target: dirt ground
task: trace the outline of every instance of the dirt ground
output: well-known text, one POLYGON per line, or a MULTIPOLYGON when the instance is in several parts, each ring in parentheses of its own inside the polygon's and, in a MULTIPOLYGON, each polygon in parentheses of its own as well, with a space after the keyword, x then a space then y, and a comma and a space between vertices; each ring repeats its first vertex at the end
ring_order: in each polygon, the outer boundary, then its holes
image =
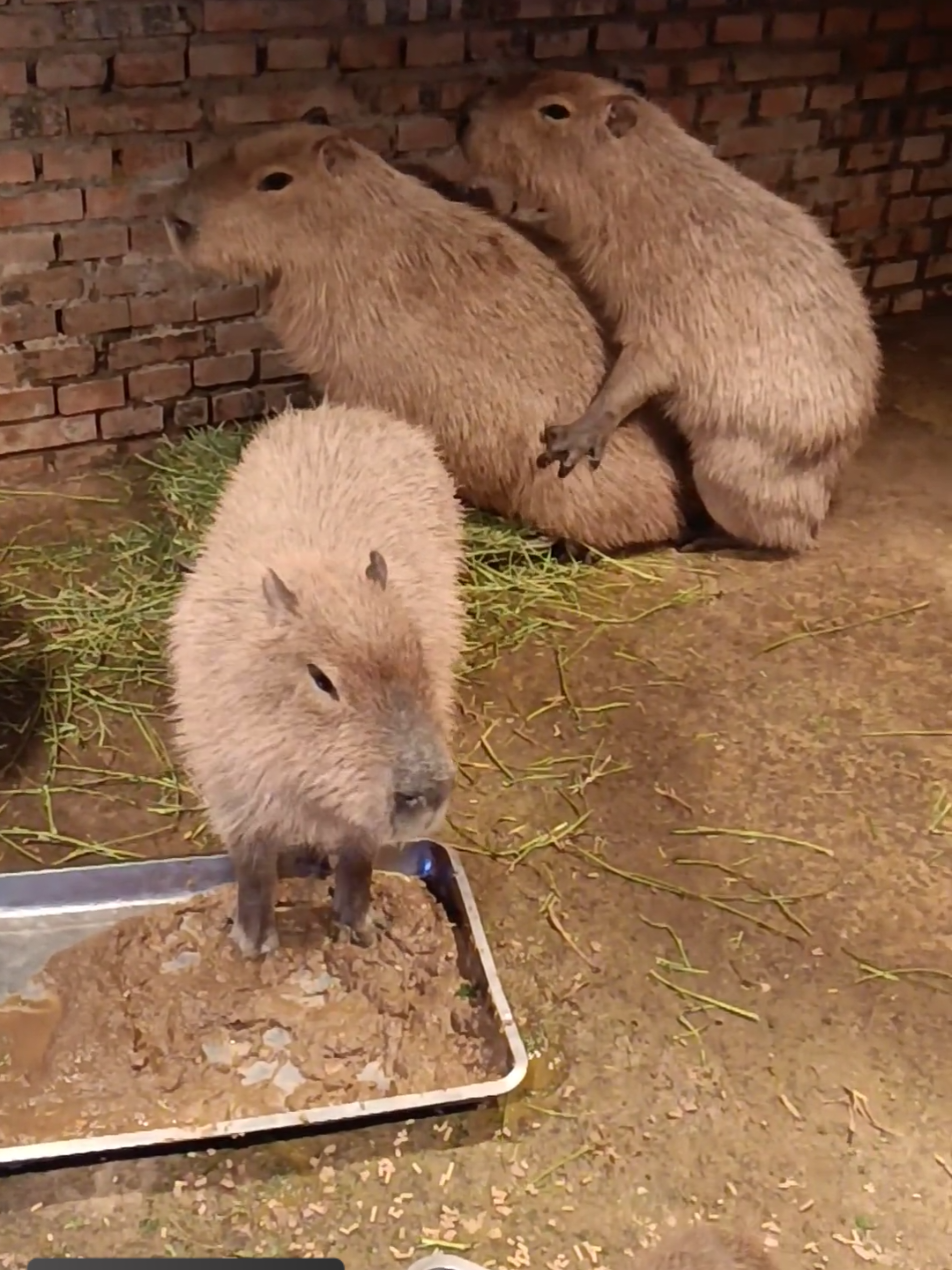
POLYGON ((952 315, 907 318, 887 332, 889 374, 880 424, 849 478, 815 555, 787 563, 673 557, 661 591, 670 597, 700 584, 705 598, 634 619, 648 606, 629 597, 559 674, 551 645, 528 645, 480 676, 471 689, 470 752, 447 838, 466 848, 526 841, 589 813, 568 846, 542 845, 519 862, 467 850, 464 860, 519 1027, 538 1054, 531 1088, 505 1107, 415 1124, 258 1146, 9 1176, 0 1187, 0 1264, 22 1265, 32 1255, 341 1255, 348 1270, 400 1264, 442 1240, 488 1266, 622 1269, 669 1227, 701 1218, 748 1228, 774 1250, 780 1268, 875 1264, 905 1270, 950 1270, 952 1256, 952 728, 952 315), (703 826, 747 831, 747 837, 680 833, 703 826), (645 874, 694 898, 644 886, 645 874))

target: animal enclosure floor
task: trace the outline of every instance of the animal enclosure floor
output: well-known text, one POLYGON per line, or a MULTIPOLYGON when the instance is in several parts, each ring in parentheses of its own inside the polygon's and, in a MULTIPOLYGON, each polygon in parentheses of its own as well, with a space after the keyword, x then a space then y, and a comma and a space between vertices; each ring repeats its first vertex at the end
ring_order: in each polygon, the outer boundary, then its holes
MULTIPOLYGON (((5 1179, 0 1187, 0 1265, 23 1266, 32 1255, 299 1255, 340 1254, 349 1270, 394 1265, 441 1244, 482 1263, 530 1270, 636 1266, 640 1246, 699 1216, 745 1226, 774 1249, 780 1267, 847 1267, 865 1263, 899 1270, 948 1270, 952 1248, 952 317, 904 318, 887 332, 888 371, 881 422, 851 473, 816 553, 793 563, 665 556, 580 611, 589 616, 476 670, 467 684, 462 776, 446 838, 466 850, 464 860, 515 1015, 537 1055, 527 1088, 502 1109, 418 1124, 204 1154, 82 1167, 5 1179)), ((63 776, 53 836, 44 799, 24 791, 0 801, 3 868, 32 867, 17 848, 41 837, 37 854, 49 864, 93 839, 164 854, 206 848, 159 746, 146 742, 140 715, 118 721, 107 746, 94 735, 64 740, 79 756, 63 776)), ((65 517, 107 525, 112 504, 55 504, 35 493, 0 504, 0 542, 61 532, 65 517)), ((4 789, 28 789, 41 778, 42 756, 8 730, 4 789)), ((84 477, 69 489, 103 497, 108 477, 84 477)), ((148 704, 161 698, 161 686, 130 681, 130 693, 148 704)), ((150 743, 163 736, 161 715, 148 715, 150 743)), ((29 717, 29 680, 23 680, 19 719, 29 717)), ((124 503, 123 513, 146 516, 145 503, 124 503)))

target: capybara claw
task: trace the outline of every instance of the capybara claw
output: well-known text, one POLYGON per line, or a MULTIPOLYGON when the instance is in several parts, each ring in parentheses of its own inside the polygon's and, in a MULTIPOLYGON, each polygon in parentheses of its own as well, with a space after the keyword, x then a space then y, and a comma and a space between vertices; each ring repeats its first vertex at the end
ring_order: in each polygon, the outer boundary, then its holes
POLYGON ((279 946, 279 939, 277 930, 273 928, 266 933, 259 943, 251 938, 236 920, 232 925, 231 932, 231 937, 242 956, 250 959, 264 956, 277 950, 279 946))
POLYGON ((359 927, 353 927, 341 923, 337 924, 334 936, 336 943, 349 943, 367 949, 374 947, 377 940, 377 933, 374 922, 369 921, 359 927))
POLYGON ((544 457, 547 463, 559 462, 558 476, 563 479, 584 459, 588 458, 591 471, 597 470, 603 457, 607 439, 586 427, 580 427, 576 424, 568 427, 547 429, 544 435, 545 446, 544 457))

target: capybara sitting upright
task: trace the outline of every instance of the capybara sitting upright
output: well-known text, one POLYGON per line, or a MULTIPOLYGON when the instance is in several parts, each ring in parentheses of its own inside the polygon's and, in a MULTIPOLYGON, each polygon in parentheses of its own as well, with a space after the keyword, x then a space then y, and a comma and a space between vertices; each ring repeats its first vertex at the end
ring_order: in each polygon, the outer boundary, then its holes
POLYGON ((881 356, 867 304, 846 263, 821 227, 805 211, 768 191, 716 156, 661 109, 616 82, 577 72, 555 71, 513 78, 486 90, 461 114, 458 133, 464 154, 477 173, 509 189, 568 251, 580 277, 609 315, 621 353, 600 390, 577 420, 547 429, 545 456, 568 470, 587 455, 609 461, 613 445, 605 446, 620 421, 648 399, 658 399, 689 440, 698 492, 726 540, 795 553, 813 545, 842 470, 864 437, 875 410, 881 356))
POLYGON ((535 450, 544 426, 574 419, 593 397, 607 370, 606 346, 594 318, 560 268, 514 229, 480 209, 449 199, 332 128, 303 122, 238 140, 221 159, 195 171, 174 193, 167 225, 175 254, 193 267, 234 279, 253 276, 272 280, 269 318, 295 367, 313 377, 333 400, 388 409, 430 432, 467 503, 534 526, 548 536, 604 550, 676 539, 684 529, 679 483, 665 444, 675 445, 674 429, 663 420, 633 421, 622 429, 596 481, 588 471, 570 483, 539 467, 535 450))
POLYGON ((379 847, 423 837, 439 827, 455 779, 448 746, 455 716, 455 667, 463 643, 463 608, 457 584, 462 558, 462 511, 449 476, 424 432, 381 411, 328 406, 285 413, 260 427, 230 475, 194 566, 183 582, 171 621, 170 655, 179 746, 214 829, 232 856, 237 884, 236 943, 247 956, 277 947, 274 907, 279 852, 310 850, 335 864, 334 910, 341 932, 368 946, 375 938, 370 912, 370 876, 379 847))

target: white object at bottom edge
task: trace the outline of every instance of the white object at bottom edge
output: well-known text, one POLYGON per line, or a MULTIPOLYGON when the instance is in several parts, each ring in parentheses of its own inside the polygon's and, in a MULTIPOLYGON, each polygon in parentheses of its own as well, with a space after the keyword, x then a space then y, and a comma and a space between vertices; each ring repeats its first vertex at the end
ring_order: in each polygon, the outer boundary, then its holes
POLYGON ((483 1266, 457 1255, 437 1251, 410 1264, 406 1270, 486 1270, 483 1266))

